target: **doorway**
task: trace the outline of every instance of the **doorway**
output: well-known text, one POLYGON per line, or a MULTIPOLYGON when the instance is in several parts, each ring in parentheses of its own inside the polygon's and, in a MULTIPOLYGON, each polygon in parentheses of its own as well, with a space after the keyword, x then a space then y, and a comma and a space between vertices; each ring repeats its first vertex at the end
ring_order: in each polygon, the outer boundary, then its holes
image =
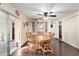
POLYGON ((18 44, 17 44, 19 41, 19 36, 20 38, 19 34, 20 30, 19 32, 20 28, 19 29, 20 25, 19 27, 20 23, 19 25, 19 19, 14 16, 10 15, 9 16, 9 23, 10 27, 9 25, 10 33, 10 55, 12 55, 15 51, 16 53, 16 51, 18 48, 18 44))
POLYGON ((45 32, 47 32, 47 22, 45 22, 45 32))
POLYGON ((62 39, 62 21, 59 21, 59 39, 62 39))
POLYGON ((35 22, 32 22, 32 31, 35 32, 35 22))

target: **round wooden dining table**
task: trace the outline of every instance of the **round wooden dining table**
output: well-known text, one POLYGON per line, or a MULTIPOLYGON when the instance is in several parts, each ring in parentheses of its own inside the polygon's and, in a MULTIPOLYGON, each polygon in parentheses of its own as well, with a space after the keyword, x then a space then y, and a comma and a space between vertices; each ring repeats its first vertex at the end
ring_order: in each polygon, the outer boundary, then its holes
POLYGON ((45 37, 41 35, 40 36, 36 36, 32 37, 32 41, 35 42, 36 42, 36 46, 35 49, 40 49, 44 50, 44 47, 45 43, 50 44, 51 42, 50 38, 49 37, 45 37))

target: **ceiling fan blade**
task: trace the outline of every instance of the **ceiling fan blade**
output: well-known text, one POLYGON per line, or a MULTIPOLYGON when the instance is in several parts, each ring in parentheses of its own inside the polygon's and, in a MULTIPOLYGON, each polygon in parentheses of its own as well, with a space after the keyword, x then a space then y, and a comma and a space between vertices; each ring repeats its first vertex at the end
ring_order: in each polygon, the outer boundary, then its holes
POLYGON ((48 15, 48 17, 56 17, 56 15, 48 15))
POLYGON ((44 15, 41 14, 36 14, 42 16, 44 15))
POLYGON ((39 17, 41 18, 37 18, 39 19, 43 19, 43 17, 39 17))
POLYGON ((59 14, 62 13, 60 14, 65 13, 71 13, 77 11, 75 10, 60 10, 62 11, 57 11, 53 13, 59 14))

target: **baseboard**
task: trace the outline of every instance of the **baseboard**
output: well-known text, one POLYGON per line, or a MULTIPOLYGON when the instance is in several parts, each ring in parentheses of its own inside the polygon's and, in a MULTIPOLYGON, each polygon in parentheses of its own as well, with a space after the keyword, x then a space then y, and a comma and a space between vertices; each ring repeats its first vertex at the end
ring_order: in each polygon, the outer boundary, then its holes
POLYGON ((69 45, 73 47, 79 51, 79 48, 76 47, 66 42, 61 39, 61 40, 58 38, 54 38, 56 39, 69 45))
POLYGON ((26 46, 24 45, 28 42, 27 41, 23 44, 22 45, 21 47, 26 46))
POLYGON ((16 52, 18 48, 17 47, 15 48, 10 52, 10 56, 11 56, 16 52))
POLYGON ((61 41, 73 47, 79 51, 79 48, 76 47, 64 41, 61 41))

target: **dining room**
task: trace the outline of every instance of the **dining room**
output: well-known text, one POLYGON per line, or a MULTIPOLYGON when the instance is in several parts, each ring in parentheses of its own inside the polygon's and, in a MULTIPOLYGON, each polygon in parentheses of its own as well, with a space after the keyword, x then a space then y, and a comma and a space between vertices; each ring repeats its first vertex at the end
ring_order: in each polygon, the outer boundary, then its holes
POLYGON ((1 55, 16 56, 79 56, 79 26, 78 27, 79 23, 78 23, 79 21, 79 4, 77 3, 71 4, 73 3, 16 3, 12 4, 6 3, 5 4, 1 3, 0 12, 0 48, 4 48, 0 50, 1 55), (2 44, 5 42, 7 42, 6 44, 2 44), (4 49, 5 51, 2 50, 4 49), (5 52, 6 50, 6 54, 5 52), (13 53, 10 53, 11 52, 13 53))
POLYGON ((29 20, 30 21, 25 21, 23 24, 26 29, 27 27, 27 31, 24 34, 26 41, 22 47, 21 49, 20 49, 15 53, 12 55, 17 55, 18 52, 21 51, 21 55, 24 56, 51 56, 49 55, 56 56, 64 56, 62 55, 66 56, 79 55, 78 49, 79 45, 78 34, 79 34, 78 27, 79 29, 78 22, 79 20, 78 19, 79 17, 78 12, 79 14, 78 10, 79 4, 77 3, 71 4, 73 3, 36 3, 22 4, 24 3, 20 4, 15 4, 17 3, 13 4, 13 6, 17 7, 19 9, 26 15, 29 20))

